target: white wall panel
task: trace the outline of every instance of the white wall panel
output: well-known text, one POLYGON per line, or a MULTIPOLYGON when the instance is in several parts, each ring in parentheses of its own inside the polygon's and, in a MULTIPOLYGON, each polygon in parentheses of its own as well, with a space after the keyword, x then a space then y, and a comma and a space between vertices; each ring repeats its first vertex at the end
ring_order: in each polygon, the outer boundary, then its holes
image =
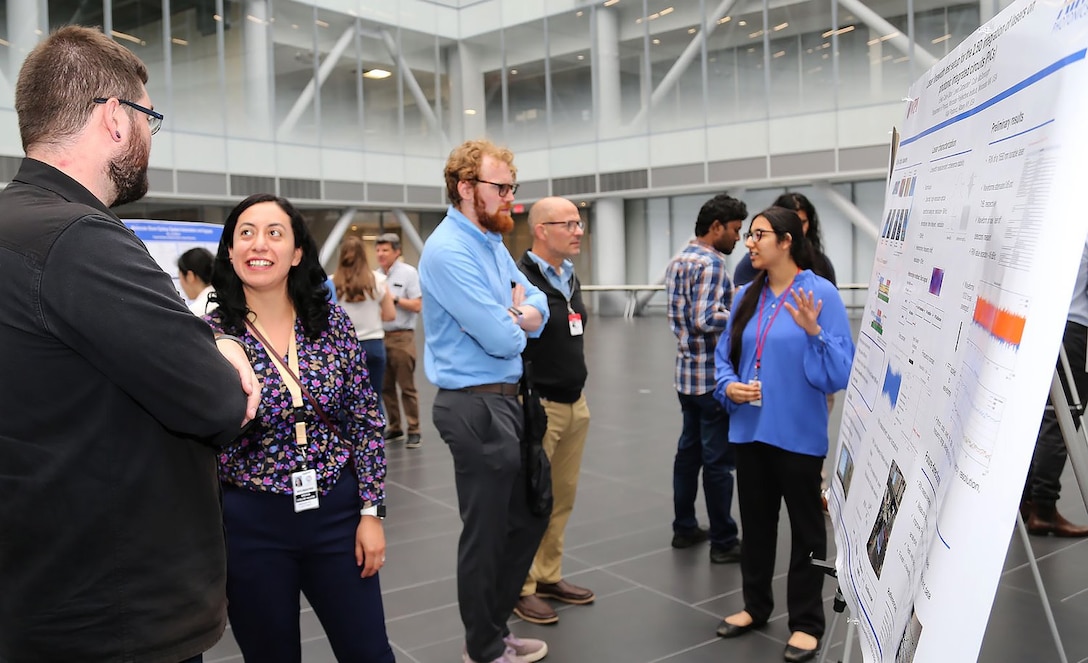
POLYGON ((705 128, 673 132, 665 134, 651 134, 650 139, 650 166, 657 167, 698 163, 706 160, 707 148, 707 132, 705 128))
POLYGON ((175 159, 172 167, 178 170, 187 170, 218 173, 228 172, 226 156, 227 151, 225 138, 190 134, 179 134, 175 141, 175 159))
POLYGON ((768 154, 769 148, 766 123, 761 121, 731 125, 707 127, 707 161, 729 160, 763 156, 768 154))

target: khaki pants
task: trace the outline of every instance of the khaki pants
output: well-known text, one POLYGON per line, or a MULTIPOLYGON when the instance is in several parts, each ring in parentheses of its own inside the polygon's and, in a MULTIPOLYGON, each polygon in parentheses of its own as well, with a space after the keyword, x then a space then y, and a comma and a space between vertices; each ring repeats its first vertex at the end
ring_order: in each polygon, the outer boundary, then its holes
POLYGON ((528 577, 522 587, 521 595, 526 596, 535 593, 537 582, 553 584, 562 579, 561 567, 565 530, 574 505, 582 457, 590 419, 590 413, 583 393, 577 402, 570 404, 542 400, 548 419, 543 445, 551 463, 554 500, 553 510, 546 531, 536 554, 528 577))
POLYGON ((419 434, 420 430, 418 395, 414 382, 414 375, 417 354, 414 331, 410 330, 386 331, 385 338, 385 345, 387 357, 387 367, 383 381, 382 396, 389 429, 395 431, 403 431, 401 424, 401 415, 397 391, 398 386, 403 404, 408 434, 419 434))

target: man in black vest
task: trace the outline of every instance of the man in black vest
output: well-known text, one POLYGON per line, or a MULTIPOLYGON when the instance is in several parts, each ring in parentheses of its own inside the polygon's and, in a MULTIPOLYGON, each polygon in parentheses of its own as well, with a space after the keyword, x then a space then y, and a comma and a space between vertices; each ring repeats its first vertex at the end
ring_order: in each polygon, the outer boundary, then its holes
POLYGON ((552 465, 554 504, 548 526, 513 612, 523 620, 540 624, 557 623, 558 616, 545 597, 571 604, 589 604, 596 598, 592 591, 572 584, 562 578, 561 566, 565 528, 573 508, 590 416, 583 390, 587 375, 583 338, 586 316, 579 283, 571 259, 580 253, 584 227, 577 207, 567 199, 553 197, 540 200, 530 210, 529 221, 534 243, 517 264, 531 282, 546 294, 551 315, 539 338, 529 339, 523 357, 532 363, 532 376, 547 414, 548 422, 543 445, 552 465))

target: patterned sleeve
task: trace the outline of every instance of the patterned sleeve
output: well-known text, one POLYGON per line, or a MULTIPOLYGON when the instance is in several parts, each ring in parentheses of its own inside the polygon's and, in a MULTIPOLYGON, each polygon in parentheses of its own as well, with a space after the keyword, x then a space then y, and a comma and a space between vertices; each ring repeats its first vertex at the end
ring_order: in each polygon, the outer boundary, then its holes
POLYGON ((355 471, 357 475, 361 501, 377 505, 384 501, 384 479, 386 471, 383 432, 385 422, 380 410, 376 393, 370 385, 364 354, 360 347, 347 317, 339 307, 332 307, 329 333, 334 339, 333 351, 339 354, 344 380, 342 391, 341 412, 342 432, 346 442, 353 445, 351 451, 355 471))
POLYGON ((721 333, 725 328, 730 315, 726 307, 726 284, 728 280, 722 265, 718 263, 701 266, 697 278, 693 280, 693 291, 691 297, 694 309, 692 316, 693 329, 699 334, 708 334, 721 333))

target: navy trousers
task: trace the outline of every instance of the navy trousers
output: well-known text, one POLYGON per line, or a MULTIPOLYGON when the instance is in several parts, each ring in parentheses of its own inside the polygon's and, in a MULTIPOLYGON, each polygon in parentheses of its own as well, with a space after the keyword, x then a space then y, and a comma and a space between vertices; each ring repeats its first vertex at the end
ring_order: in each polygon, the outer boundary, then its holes
POLYGON ((252 663, 300 663, 302 659, 300 637, 300 593, 304 593, 323 627, 339 663, 392 663, 395 658, 387 637, 378 575, 363 579, 354 557, 355 532, 361 515, 357 481, 350 471, 345 471, 329 493, 320 497, 320 508, 295 514, 292 497, 224 485, 224 509, 228 556, 227 596, 229 621, 245 660, 252 663))

